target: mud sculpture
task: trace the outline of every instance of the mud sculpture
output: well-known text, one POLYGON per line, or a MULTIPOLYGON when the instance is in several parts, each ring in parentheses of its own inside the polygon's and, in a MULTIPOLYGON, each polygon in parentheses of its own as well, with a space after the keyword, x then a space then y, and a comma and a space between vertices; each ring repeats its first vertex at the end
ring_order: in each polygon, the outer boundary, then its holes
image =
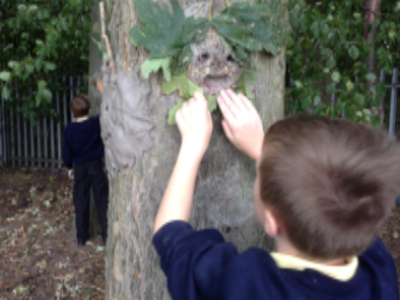
POLYGON ((110 176, 114 177, 118 171, 125 167, 132 167, 135 163, 136 159, 141 157, 144 151, 148 150, 153 146, 153 142, 150 132, 153 127, 149 114, 147 97, 150 92, 150 86, 147 81, 139 78, 137 74, 130 74, 126 71, 122 69, 118 69, 116 75, 111 75, 109 68, 103 68, 103 79, 104 91, 100 111, 100 119, 102 131, 101 135, 105 146, 105 154, 106 168, 110 176))
POLYGON ((216 95, 222 88, 231 88, 243 93, 250 98, 252 97, 248 84, 255 80, 254 62, 255 52, 266 51, 273 55, 278 54, 285 41, 285 24, 279 19, 281 6, 279 1, 271 1, 268 5, 262 0, 257 4, 236 2, 231 5, 226 1, 226 9, 212 19, 211 12, 212 1, 205 5, 195 4, 187 9, 184 14, 177 0, 171 0, 172 16, 167 7, 162 9, 154 1, 136 0, 135 5, 136 13, 139 18, 140 22, 131 29, 132 40, 135 45, 141 46, 150 52, 150 58, 141 65, 143 77, 148 78, 150 73, 162 69, 164 77, 162 88, 164 94, 170 94, 178 90, 182 99, 170 111, 168 123, 173 125, 175 113, 185 101, 192 97, 196 90, 203 91, 207 97, 210 111, 217 110, 216 95))
MULTIPOLYGON (((221 37, 215 29, 210 28, 207 33, 205 40, 198 45, 191 45, 191 49, 193 56, 190 64, 188 78, 194 83, 201 88, 206 96, 215 95, 222 89, 233 87, 235 83, 239 80, 244 69, 244 65, 235 60, 232 50, 226 42, 224 43, 221 37)), ((206 17, 209 8, 209 4, 202 7, 200 3, 196 3, 185 10, 185 16, 188 17, 194 16, 194 18, 206 17)))

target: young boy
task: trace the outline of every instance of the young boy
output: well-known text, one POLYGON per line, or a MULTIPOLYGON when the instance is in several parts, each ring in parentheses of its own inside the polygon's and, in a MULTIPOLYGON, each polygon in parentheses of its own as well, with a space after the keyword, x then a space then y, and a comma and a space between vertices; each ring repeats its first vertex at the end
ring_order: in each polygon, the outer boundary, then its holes
POLYGON ((309 116, 302 116, 285 119, 271 126, 264 138, 261 120, 253 106, 244 96, 235 94, 231 91, 222 91, 218 101, 224 119, 222 125, 229 140, 239 149, 257 161, 257 175, 254 187, 254 200, 257 217, 266 233, 275 239, 277 252, 270 254, 260 249, 251 248, 239 255, 233 245, 225 242, 221 234, 215 230, 194 231, 188 223, 192 204, 196 173, 211 137, 212 123, 204 96, 198 93, 176 113, 176 121, 182 137, 182 141, 176 164, 164 195, 155 221, 153 242, 161 260, 161 266, 167 277, 169 291, 173 299, 275 299, 344 299, 359 300, 399 299, 398 283, 394 261, 378 236, 381 227, 393 206, 400 187, 400 152, 397 143, 384 135, 349 121, 309 116))
POLYGON ((103 169, 102 158, 104 155, 104 148, 100 133, 100 128, 99 117, 89 118, 90 106, 89 98, 85 95, 78 95, 70 102, 70 109, 75 118, 75 122, 67 125, 64 134, 64 163, 67 168, 70 179, 74 179, 73 201, 75 208, 75 220, 77 235, 77 242, 79 247, 84 246, 88 238, 90 192, 91 186, 93 189, 93 194, 97 209, 98 217, 101 229, 101 233, 104 243, 106 243, 107 237, 107 218, 108 196, 108 183, 103 169))

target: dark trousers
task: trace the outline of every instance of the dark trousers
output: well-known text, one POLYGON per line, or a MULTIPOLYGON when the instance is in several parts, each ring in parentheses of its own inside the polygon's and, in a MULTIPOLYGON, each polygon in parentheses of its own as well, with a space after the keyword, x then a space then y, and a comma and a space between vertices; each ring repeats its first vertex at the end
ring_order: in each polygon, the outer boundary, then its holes
POLYGON ((76 216, 75 221, 78 241, 85 242, 89 237, 89 214, 90 190, 92 187, 94 199, 96 205, 98 217, 101 229, 101 235, 105 241, 107 237, 107 219, 108 197, 108 183, 102 165, 101 159, 96 159, 75 165, 74 170, 74 182, 73 201, 75 208, 75 214, 76 216))

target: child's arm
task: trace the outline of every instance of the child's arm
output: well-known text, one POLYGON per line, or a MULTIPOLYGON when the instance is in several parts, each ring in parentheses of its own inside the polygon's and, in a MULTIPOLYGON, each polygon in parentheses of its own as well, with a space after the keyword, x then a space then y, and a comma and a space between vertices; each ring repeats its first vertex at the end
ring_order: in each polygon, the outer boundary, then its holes
POLYGON ((261 156, 264 133, 262 122, 260 117, 252 103, 242 94, 236 95, 231 89, 226 91, 221 91, 218 101, 219 106, 224 118, 222 125, 225 133, 227 137, 234 146, 254 160, 256 160, 261 156))
POLYGON ((185 103, 175 116, 177 125, 181 134, 182 139, 181 146, 176 163, 163 197, 156 217, 154 228, 154 234, 165 224, 175 220, 188 221, 192 205, 195 182, 196 175, 202 158, 208 145, 212 131, 212 123, 211 116, 208 110, 207 102, 202 93, 195 93, 194 98, 185 103))

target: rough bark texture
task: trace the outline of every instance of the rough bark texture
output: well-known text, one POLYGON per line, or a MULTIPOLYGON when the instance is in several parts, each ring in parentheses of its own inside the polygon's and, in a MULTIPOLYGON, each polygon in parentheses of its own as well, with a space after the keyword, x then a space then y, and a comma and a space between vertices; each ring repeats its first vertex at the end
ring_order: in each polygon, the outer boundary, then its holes
MULTIPOLYGON (((155 127, 151 133, 155 145, 138 160, 132 168, 126 168, 110 181, 110 200, 108 216, 109 223, 106 266, 106 299, 111 300, 138 299, 169 299, 165 277, 159 267, 158 259, 152 245, 152 228, 158 206, 172 170, 180 143, 180 137, 176 127, 167 125, 167 113, 177 99, 177 95, 165 96, 161 94, 160 78, 153 75, 150 79, 151 91, 148 97, 151 118, 155 127)), ((219 118, 214 117, 214 130, 210 146, 203 160, 197 180, 191 223, 197 228, 213 227, 219 229, 229 241, 233 242, 241 251, 252 245, 269 250, 273 249, 273 243, 266 236, 256 220, 252 200, 255 171, 254 163, 231 146, 223 133, 219 118)), ((138 72, 140 65, 148 56, 144 51, 129 44, 128 30, 137 22, 132 0, 108 0, 106 4, 107 16, 107 29, 117 66, 132 72, 138 72)), ((262 117, 265 128, 275 121, 283 117, 284 105, 284 82, 285 58, 283 50, 280 55, 274 58, 264 55, 258 55, 257 67, 258 77, 255 88, 255 104, 262 117)), ((225 7, 224 0, 214 0, 214 14, 225 7)), ((197 0, 179 0, 184 9, 197 0)))

